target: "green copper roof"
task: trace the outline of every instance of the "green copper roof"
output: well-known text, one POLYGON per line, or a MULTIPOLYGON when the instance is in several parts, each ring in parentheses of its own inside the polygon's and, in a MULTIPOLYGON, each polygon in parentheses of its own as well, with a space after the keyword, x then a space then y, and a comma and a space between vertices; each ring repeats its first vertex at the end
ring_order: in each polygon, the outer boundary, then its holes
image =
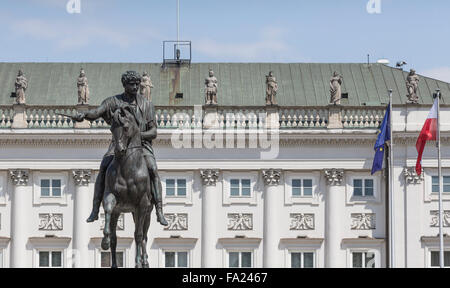
MULTIPOLYGON (((273 71, 279 86, 277 97, 280 106, 316 106, 327 105, 330 97, 329 84, 332 73, 336 71, 343 76, 342 93, 348 93, 348 101, 344 100, 342 105, 380 105, 388 102, 387 89, 393 89, 394 104, 407 103, 406 79, 408 72, 379 64, 348 64, 276 63, 195 63, 188 67, 177 68, 173 67, 163 68, 157 63, 9 63, 0 63, 0 104, 11 104, 15 101, 10 96, 14 89, 15 78, 19 69, 23 70, 28 80, 28 87, 26 100, 27 104, 49 105, 70 105, 77 104, 77 91, 76 82, 80 68, 84 68, 89 81, 90 97, 90 104, 97 105, 105 98, 123 92, 121 81, 121 74, 127 70, 148 71, 151 75, 153 85, 152 94, 154 105, 192 105, 204 103, 204 81, 208 74, 209 68, 213 69, 218 80, 218 105, 242 106, 265 105, 265 76, 269 71, 273 71), (176 93, 183 93, 183 99, 175 98, 176 93)), ((450 104, 450 84, 429 78, 420 76, 419 89, 419 103, 432 104, 432 94, 437 87, 441 89, 444 103, 450 104)))

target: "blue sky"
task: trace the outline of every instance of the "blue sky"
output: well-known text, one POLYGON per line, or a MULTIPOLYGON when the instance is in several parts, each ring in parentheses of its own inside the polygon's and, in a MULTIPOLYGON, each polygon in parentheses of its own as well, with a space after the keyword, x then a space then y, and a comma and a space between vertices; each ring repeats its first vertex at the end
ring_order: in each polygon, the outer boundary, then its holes
MULTIPOLYGON (((381 13, 369 14, 366 7, 369 0, 270 0, 181 0, 181 39, 193 41, 193 62, 367 62, 367 54, 371 54, 371 62, 381 58, 388 58, 394 66, 396 61, 403 60, 409 62, 405 69, 415 68, 419 73, 450 82, 450 0, 381 0, 381 13)), ((66 10, 67 0, 1 0, 0 5, 0 22, 1 28, 0 62, 162 62, 162 41, 176 39, 176 0, 81 0, 81 13, 69 14, 66 10)))

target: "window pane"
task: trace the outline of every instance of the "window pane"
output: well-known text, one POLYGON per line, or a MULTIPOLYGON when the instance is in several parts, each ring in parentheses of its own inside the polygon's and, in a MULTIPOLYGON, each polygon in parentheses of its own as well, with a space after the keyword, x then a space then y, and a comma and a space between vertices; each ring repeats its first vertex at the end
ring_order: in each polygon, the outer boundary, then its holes
POLYGON ((438 267, 440 266, 439 261, 439 252, 433 251, 431 253, 431 266, 434 267, 438 267))
POLYGON ((52 187, 55 188, 61 188, 61 180, 59 179, 53 179, 52 182, 52 187))
POLYGON ((450 192, 450 185, 445 185, 444 183, 443 188, 443 192, 446 193, 450 192))
POLYGON ((362 253, 352 253, 353 263, 353 268, 362 268, 362 253))
POLYGON ((230 193, 231 196, 239 196, 239 188, 231 188, 230 193))
POLYGON ((176 195, 181 196, 186 196, 186 188, 179 188, 178 186, 177 192, 178 194, 176 195))
POLYGON ((186 196, 186 180, 184 179, 177 179, 177 195, 180 196, 186 196))
POLYGON ((48 179, 41 179, 41 187, 48 187, 46 188, 50 187, 50 180, 48 179))
POLYGON ((450 252, 446 251, 444 253, 444 267, 450 267, 450 252))
POLYGON ((118 267, 124 267, 124 253, 122 252, 116 252, 116 259, 118 267))
POLYGON ((438 185, 439 184, 438 181, 438 176, 432 176, 432 185, 438 185))
POLYGON ((187 268, 188 267, 187 264, 187 252, 178 252, 178 267, 183 267, 187 268))
POLYGON ((250 252, 242 252, 242 265, 241 267, 247 268, 251 267, 251 257, 252 253, 250 252))
POLYGON ((312 188, 312 180, 310 179, 304 179, 303 182, 303 186, 305 187, 312 188))
POLYGON ((355 188, 359 187, 357 188, 362 188, 362 179, 354 179, 353 182, 353 187, 355 188))
POLYGON ((366 254, 365 252, 365 267, 368 268, 375 268, 375 253, 371 252, 367 252, 366 254))
POLYGON ((436 185, 432 185, 432 193, 438 193, 439 191, 439 186, 437 183, 436 185))
POLYGON ((175 194, 175 180, 173 179, 166 179, 166 195, 169 196, 174 196, 175 194))
POLYGON ((175 252, 165 252, 165 267, 175 267, 175 252))
POLYGON ((353 195, 356 196, 362 196, 362 188, 357 188, 355 187, 353 191, 353 195))
POLYGON ((365 187, 365 196, 372 196, 374 195, 373 190, 373 188, 371 187, 365 187))
POLYGON ((250 183, 251 183, 250 179, 242 179, 242 187, 245 188, 250 188, 250 183))
POLYGON ((293 179, 292 181, 292 185, 293 189, 295 187, 301 187, 301 180, 299 179, 293 179))
POLYGON ((62 267, 62 252, 52 252, 52 267, 62 267))
POLYGON ((292 196, 301 196, 301 188, 297 187, 299 188, 293 187, 292 190, 292 196))
POLYGON ((41 187, 41 196, 46 197, 50 196, 50 188, 46 187, 41 187))
POLYGON ((312 188, 308 188, 304 187, 304 192, 303 190, 304 196, 312 196, 312 188))
POLYGON ((230 182, 231 187, 234 188, 239 188, 239 180, 237 179, 231 179, 230 182))
POLYGON ((107 268, 111 267, 111 257, 110 252, 101 252, 101 267, 103 268, 107 268))
POLYGON ((444 186, 446 184, 450 184, 450 176, 443 176, 443 180, 444 186))
POLYGON ((229 267, 232 268, 239 268, 239 253, 237 252, 230 252, 229 255, 229 267))
POLYGON ((373 179, 365 179, 365 184, 364 182, 365 186, 366 187, 372 187, 373 189, 373 179))
POLYGON ((291 268, 301 268, 301 253, 291 253, 291 268))
POLYGON ((49 252, 39 252, 39 266, 42 267, 49 267, 49 262, 50 264, 49 257, 49 252))
POLYGON ((314 253, 304 253, 304 268, 313 268, 314 266, 314 253))
POLYGON ((58 188, 52 188, 52 196, 56 197, 60 197, 61 195, 61 188, 57 187, 58 188))
POLYGON ((251 191, 249 187, 243 187, 242 190, 242 196, 249 196, 251 195, 251 191))

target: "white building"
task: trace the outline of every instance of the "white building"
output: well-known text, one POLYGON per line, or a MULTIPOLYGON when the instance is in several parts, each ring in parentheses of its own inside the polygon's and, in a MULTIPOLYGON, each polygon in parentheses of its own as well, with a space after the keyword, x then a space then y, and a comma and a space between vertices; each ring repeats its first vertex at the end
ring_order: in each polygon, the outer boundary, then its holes
MULTIPOLYGON (((125 70, 150 71, 155 88, 151 92, 157 111, 158 137, 154 144, 164 191, 164 212, 170 223, 167 229, 157 223, 153 212, 148 245, 150 267, 386 267, 389 259, 389 225, 394 221, 394 243, 395 267, 430 267, 438 265, 437 193, 435 189, 437 170, 436 152, 433 143, 428 144, 423 158, 424 176, 419 178, 414 171, 417 155, 415 143, 432 103, 432 94, 438 87, 442 94, 442 143, 444 182, 444 233, 449 234, 450 219, 450 105, 450 84, 420 76, 419 89, 420 104, 406 104, 406 72, 378 64, 193 64, 189 67, 162 67, 156 64, 0 63, 0 267, 100 267, 109 265, 109 252, 101 251, 102 221, 86 224, 91 208, 96 174, 111 137, 108 127, 101 121, 75 124, 54 113, 70 113, 87 107, 76 106, 76 77, 81 66, 87 71, 92 105, 97 105, 105 98, 122 92, 120 77, 125 70), (388 100, 387 89, 394 89, 394 218, 388 219, 388 185, 384 170, 371 175, 377 129, 382 120, 388 100), (219 106, 201 109, 204 102, 203 84, 209 68, 215 70, 219 83, 219 106), (329 106, 329 80, 334 70, 344 76, 342 106, 329 106), (25 105, 12 105, 15 74, 20 67, 29 81, 25 105), (280 85, 277 97, 280 106, 265 106, 265 77, 272 70, 280 85)), ((134 267, 134 224, 131 214, 126 214, 120 222, 118 246, 121 266, 134 267)), ((450 267, 450 237, 446 238, 446 265, 450 267)))

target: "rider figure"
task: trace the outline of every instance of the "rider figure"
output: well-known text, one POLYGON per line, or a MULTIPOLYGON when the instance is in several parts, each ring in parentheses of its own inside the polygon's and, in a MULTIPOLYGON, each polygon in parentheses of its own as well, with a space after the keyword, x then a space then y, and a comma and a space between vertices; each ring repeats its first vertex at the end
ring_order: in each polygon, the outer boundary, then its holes
MULTIPOLYGON (((153 104, 144 97, 138 93, 141 80, 141 76, 135 71, 128 71, 122 75, 122 82, 125 92, 122 94, 110 97, 104 100, 98 108, 82 113, 77 114, 73 119, 80 122, 85 119, 90 120, 95 120, 102 117, 110 126, 114 111, 124 105, 133 107, 135 110, 136 119, 140 126, 145 161, 153 184, 151 191, 156 209, 157 221, 166 227, 168 224, 162 211, 162 188, 151 141, 157 137, 157 126, 153 104)), ((103 197, 105 186, 105 177, 107 168, 114 158, 114 143, 111 142, 108 150, 102 160, 99 173, 96 180, 95 187, 92 212, 86 222, 92 222, 98 219, 99 210, 103 197)))

